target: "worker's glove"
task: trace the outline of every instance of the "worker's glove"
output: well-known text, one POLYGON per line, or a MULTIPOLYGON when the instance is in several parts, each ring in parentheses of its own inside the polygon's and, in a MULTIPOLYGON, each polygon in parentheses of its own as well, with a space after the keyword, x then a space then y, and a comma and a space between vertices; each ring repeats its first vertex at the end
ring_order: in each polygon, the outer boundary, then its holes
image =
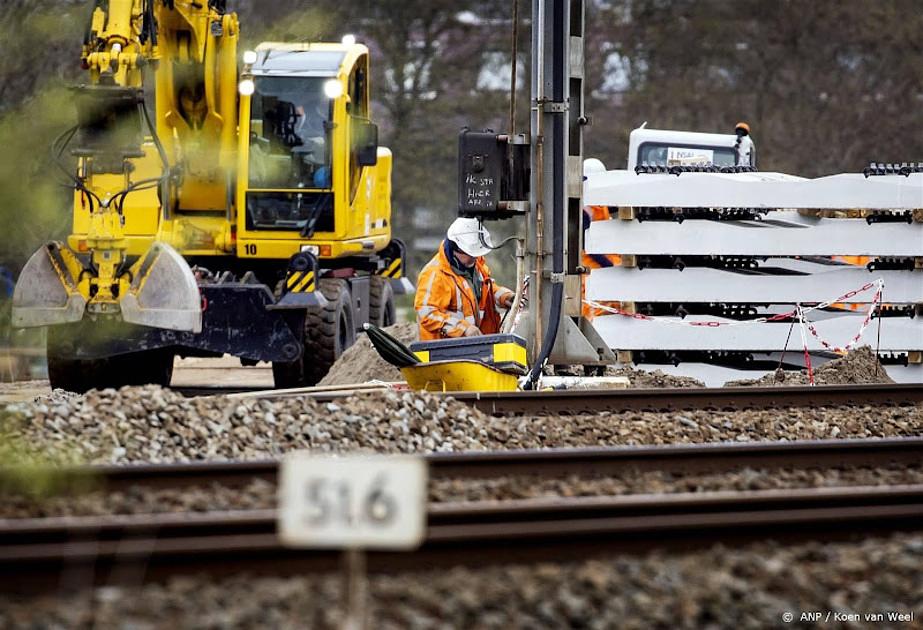
POLYGON ((464 333, 464 337, 471 337, 480 336, 483 334, 480 329, 476 326, 472 325, 467 328, 464 333))
POLYGON ((500 306, 507 309, 511 308, 513 304, 515 297, 515 293, 508 293, 504 294, 500 301, 500 306))

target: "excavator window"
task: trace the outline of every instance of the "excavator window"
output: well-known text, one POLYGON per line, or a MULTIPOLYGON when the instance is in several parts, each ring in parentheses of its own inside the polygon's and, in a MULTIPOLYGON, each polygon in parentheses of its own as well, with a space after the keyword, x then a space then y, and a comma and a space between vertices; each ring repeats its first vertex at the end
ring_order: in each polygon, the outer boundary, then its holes
POLYGON ((251 101, 251 126, 247 202, 247 229, 262 230, 296 230, 306 233, 333 230, 333 200, 330 161, 332 102, 323 92, 324 77, 263 77, 255 78, 255 91, 251 101))
POLYGON ((361 136, 368 135, 363 133, 369 124, 368 117, 368 55, 363 55, 357 62, 350 75, 348 84, 349 98, 348 112, 351 119, 350 128, 351 132, 349 170, 350 200, 354 199, 359 185, 362 166, 359 162, 358 153, 366 139, 361 136))
POLYGON ((326 189, 330 187, 330 158, 331 102, 323 92, 324 77, 258 77, 255 82, 256 90, 251 102, 251 128, 249 182, 250 188, 265 189, 326 189))

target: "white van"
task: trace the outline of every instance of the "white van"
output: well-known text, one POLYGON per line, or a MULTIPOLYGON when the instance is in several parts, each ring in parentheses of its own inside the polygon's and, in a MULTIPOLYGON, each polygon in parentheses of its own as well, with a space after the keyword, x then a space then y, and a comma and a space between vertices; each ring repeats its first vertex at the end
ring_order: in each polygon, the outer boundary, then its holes
POLYGON ((685 166, 713 164, 718 167, 735 166, 737 134, 724 134, 648 129, 645 123, 630 133, 628 164, 628 170, 632 171, 640 164, 646 163, 650 165, 669 166, 679 165, 685 166))

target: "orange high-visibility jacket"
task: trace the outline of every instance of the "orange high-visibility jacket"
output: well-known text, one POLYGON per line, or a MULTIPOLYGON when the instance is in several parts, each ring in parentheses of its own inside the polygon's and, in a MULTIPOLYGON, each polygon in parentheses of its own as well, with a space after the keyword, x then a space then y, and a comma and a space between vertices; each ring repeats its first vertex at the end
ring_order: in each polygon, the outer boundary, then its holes
POLYGON ((420 340, 433 340, 445 337, 461 337, 470 326, 476 326, 485 334, 499 333, 500 327, 500 318, 497 308, 512 290, 494 283, 487 265, 483 257, 476 258, 475 266, 483 281, 480 304, 476 303, 474 290, 468 280, 454 272, 445 254, 444 240, 437 252, 421 271, 417 283, 415 306, 419 327, 420 340))
MULTIPOLYGON (((584 250, 581 254, 583 266, 589 270, 612 267, 621 265, 621 256, 617 254, 589 254, 584 250)), ((608 206, 585 206, 584 211, 586 229, 592 221, 608 220, 612 218, 608 206)), ((591 320, 598 315, 609 314, 605 310, 592 307, 583 300, 582 305, 582 314, 585 319, 591 320)), ((585 301, 587 275, 583 275, 581 283, 581 298, 585 301)), ((619 307, 621 303, 615 302, 604 302, 608 306, 619 307)))

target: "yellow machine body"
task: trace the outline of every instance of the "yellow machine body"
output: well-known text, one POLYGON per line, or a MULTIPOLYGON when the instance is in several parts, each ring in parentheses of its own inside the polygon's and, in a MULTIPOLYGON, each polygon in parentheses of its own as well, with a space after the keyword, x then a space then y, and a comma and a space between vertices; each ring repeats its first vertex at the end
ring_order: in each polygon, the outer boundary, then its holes
MULTIPOLYGON (((383 326, 394 320, 392 295, 413 289, 402 276, 404 245, 391 238, 391 152, 378 144, 378 129, 370 120, 369 50, 361 44, 306 44, 266 43, 240 56, 238 17, 221 2, 163 2, 152 0, 95 0, 81 59, 89 74, 87 83, 74 89, 79 124, 61 136, 52 149, 59 160, 76 155, 72 230, 65 243, 47 243, 26 263, 14 292, 12 318, 16 327, 50 326, 48 360, 64 367, 56 374, 73 374, 115 356, 155 351, 172 365, 172 353, 233 354, 249 362, 266 361, 290 367, 317 349, 302 350, 313 336, 305 330, 308 309, 327 308, 325 290, 348 315, 337 319, 335 340, 327 333, 325 362, 338 355, 355 339, 355 328, 374 314, 383 326), (102 340, 92 348, 82 347, 89 336, 102 340)), ((283 377, 290 386, 321 372, 307 364, 283 377)))

